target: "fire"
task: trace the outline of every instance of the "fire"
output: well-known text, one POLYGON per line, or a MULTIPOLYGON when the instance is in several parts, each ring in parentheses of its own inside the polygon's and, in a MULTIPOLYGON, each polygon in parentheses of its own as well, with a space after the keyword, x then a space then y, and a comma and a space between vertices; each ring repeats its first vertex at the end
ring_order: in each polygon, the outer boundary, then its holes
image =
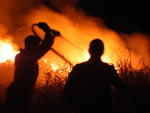
MULTIPOLYGON (((106 54, 104 54, 101 58, 102 61, 108 63, 110 63, 111 65, 112 62, 106 54)), ((86 50, 84 51, 85 55, 85 60, 88 60, 90 57, 90 55, 88 51, 86 50)))
POLYGON ((8 61, 8 60, 13 62, 14 61, 15 55, 19 53, 18 51, 14 50, 13 46, 10 41, 10 40, 7 39, 3 41, 0 41, 0 63, 4 63, 4 62, 8 61))
POLYGON ((110 60, 109 57, 105 54, 104 54, 101 59, 102 61, 107 63, 112 64, 111 58, 110 60))
MULTIPOLYGON (((53 71, 59 70, 59 72, 61 72, 63 71, 58 69, 61 69, 60 66, 54 63, 48 63, 46 58, 45 60, 44 58, 44 63, 49 65, 53 71)), ((102 55, 101 59, 102 61, 107 63, 110 64, 114 64, 115 65, 115 63, 105 54, 103 55, 102 55)), ((84 50, 84 56, 82 58, 85 60, 83 61, 87 61, 90 57, 90 55, 88 51, 86 50, 84 50)), ((119 73, 119 67, 115 66, 116 71, 117 69, 117 73, 119 73)), ((71 67, 69 66, 68 65, 67 71, 71 71, 71 67)), ((72 64, 75 65, 76 65, 76 63, 72 64)), ((46 71, 46 73, 47 73, 47 72, 46 71)))
POLYGON ((59 68, 59 66, 55 64, 52 64, 51 62, 52 69, 55 71, 59 68))
POLYGON ((47 59, 44 59, 44 63, 47 63, 47 59))
MULTIPOLYGON (((116 62, 114 62, 105 54, 103 55, 102 55, 101 59, 104 63, 105 62, 109 64, 113 64, 115 67, 115 71, 116 69, 118 74, 119 73, 119 69, 121 68, 117 67, 118 66, 114 63, 116 62)), ((88 51, 85 51, 85 58, 87 61, 90 57, 90 53, 89 55, 88 51)))
POLYGON ((49 65, 50 66, 52 70, 57 71, 55 70, 59 69, 59 65, 58 65, 54 63, 50 63, 46 60, 48 59, 44 59, 44 63, 49 65))
POLYGON ((90 57, 90 55, 88 51, 86 50, 84 50, 85 58, 85 60, 88 60, 90 57))

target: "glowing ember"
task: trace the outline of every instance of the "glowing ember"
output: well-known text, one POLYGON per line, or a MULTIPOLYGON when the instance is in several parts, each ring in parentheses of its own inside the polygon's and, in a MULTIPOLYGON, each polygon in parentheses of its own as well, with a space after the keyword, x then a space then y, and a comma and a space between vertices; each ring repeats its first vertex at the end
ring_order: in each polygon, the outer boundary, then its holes
POLYGON ((47 63, 47 59, 44 59, 44 63, 47 63))
POLYGON ((64 75, 66 74, 63 74, 64 73, 64 69, 66 72, 71 72, 72 68, 71 66, 67 65, 65 65, 68 67, 64 67, 66 66, 60 64, 56 64, 55 62, 51 63, 47 61, 49 61, 49 59, 45 59, 43 60, 46 65, 42 66, 46 69, 49 69, 44 71, 46 72, 44 73, 49 73, 51 69, 52 70, 55 72, 57 71, 61 73, 62 73, 63 76, 64 75), (49 70, 49 71, 48 72, 48 70, 49 70))
POLYGON ((119 69, 119 67, 115 67, 115 68, 117 71, 118 74, 119 72, 120 67, 119 69))
POLYGON ((51 65, 53 70, 56 70, 60 67, 58 65, 52 64, 51 65))
POLYGON ((10 44, 8 40, 5 40, 5 42, 1 41, 0 42, 0 63, 3 63, 7 61, 8 60, 12 61, 13 62, 16 54, 20 53, 16 51, 13 49, 11 42, 10 44))

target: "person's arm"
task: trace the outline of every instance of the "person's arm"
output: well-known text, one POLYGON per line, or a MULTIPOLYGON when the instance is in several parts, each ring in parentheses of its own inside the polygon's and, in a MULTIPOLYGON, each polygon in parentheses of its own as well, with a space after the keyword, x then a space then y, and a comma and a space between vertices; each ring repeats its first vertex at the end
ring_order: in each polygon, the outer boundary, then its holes
POLYGON ((43 42, 42 40, 42 45, 43 45, 48 48, 50 49, 54 42, 55 34, 54 35, 51 31, 50 33, 50 27, 45 23, 40 23, 42 24, 39 23, 40 26, 39 27, 45 32, 45 36, 43 42))
POLYGON ((116 89, 116 90, 121 92, 123 95, 125 92, 125 86, 123 82, 118 75, 117 71, 115 70, 113 66, 111 68, 112 72, 111 83, 116 89))
POLYGON ((40 58, 48 52, 49 49, 50 51, 52 44, 53 46, 55 35, 53 35, 50 31, 50 29, 48 25, 46 24, 43 25, 42 23, 42 26, 39 27, 45 32, 44 40, 42 41, 41 45, 40 45, 30 53, 33 59, 36 60, 40 59, 40 58))
POLYGON ((62 98, 63 100, 64 101, 68 104, 72 106, 74 106, 76 103, 74 101, 75 98, 74 97, 75 94, 74 89, 75 91, 74 86, 75 85, 74 83, 75 81, 74 80, 76 73, 77 75, 76 70, 76 66, 75 66, 68 76, 68 78, 64 87, 62 98))

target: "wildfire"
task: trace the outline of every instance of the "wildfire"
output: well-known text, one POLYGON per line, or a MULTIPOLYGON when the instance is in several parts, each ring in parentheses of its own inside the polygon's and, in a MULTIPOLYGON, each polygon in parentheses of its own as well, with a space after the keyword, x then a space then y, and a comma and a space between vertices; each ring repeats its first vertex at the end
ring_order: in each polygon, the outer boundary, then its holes
MULTIPOLYGON (((46 60, 48 59, 44 59, 44 63, 49 65, 50 66, 52 70, 56 71, 56 70, 60 69, 60 66, 54 63, 51 63, 46 60)), ((105 53, 101 58, 102 61, 107 63, 110 64, 114 64, 114 63, 105 53)), ((87 61, 90 57, 90 55, 88 51, 86 50, 84 50, 84 56, 82 58, 83 61, 87 61)), ((115 67, 115 68, 119 74, 118 70, 119 68, 120 67, 115 67)), ((68 70, 69 72, 70 68, 69 66, 67 70, 68 70)), ((72 64, 75 65, 76 65, 76 63, 72 64)))
MULTIPOLYGON (((114 62, 105 54, 103 55, 102 55, 101 59, 102 61, 107 63, 110 64, 114 64, 115 66, 115 71, 116 69, 118 74, 119 72, 119 70, 120 68, 116 66, 114 62)), ((90 53, 89 55, 88 51, 85 51, 85 58, 87 61, 90 57, 90 53)))
POLYGON ((10 41, 10 40, 7 39, 3 41, 0 41, 0 63, 4 63, 4 62, 8 61, 8 60, 13 62, 14 61, 15 55, 19 53, 18 51, 14 50, 13 46, 10 41))
POLYGON ((109 57, 105 54, 104 54, 101 59, 103 62, 110 63, 111 65, 112 62, 110 58, 109 60, 109 57))
POLYGON ((60 66, 54 63, 50 63, 46 60, 48 59, 44 59, 44 63, 46 64, 50 64, 48 65, 50 66, 52 70, 56 71, 59 67, 60 66))
MULTIPOLYGON (((10 42, 11 41, 7 39, 3 41, 0 41, 0 63, 6 63, 6 61, 10 61, 13 62, 16 54, 20 53, 14 49, 13 46, 14 45, 10 42)), ((101 59, 103 60, 101 61, 108 63, 112 63, 112 62, 108 57, 106 54, 104 54, 101 59)), ((83 56, 84 60, 88 60, 90 57, 90 55, 86 49, 84 52, 84 58, 83 56)), ((50 63, 51 68, 55 71, 59 68, 59 65, 57 65, 54 63, 50 63)), ((46 58, 45 60, 44 58, 44 63, 48 63, 46 58)))

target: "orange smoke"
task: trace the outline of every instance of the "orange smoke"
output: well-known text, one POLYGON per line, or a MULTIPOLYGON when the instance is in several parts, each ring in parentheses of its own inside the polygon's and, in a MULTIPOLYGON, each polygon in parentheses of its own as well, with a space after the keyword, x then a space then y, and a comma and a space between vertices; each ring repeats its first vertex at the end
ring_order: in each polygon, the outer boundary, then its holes
MULTIPOLYGON (((139 33, 129 35, 117 33, 117 32, 113 30, 106 27, 103 20, 99 18, 87 16, 82 10, 78 11, 67 5, 63 7, 64 9, 61 8, 61 14, 54 11, 48 7, 42 4, 32 6, 34 0, 23 0, 24 7, 20 7, 20 3, 15 0, 11 3, 11 2, 7 0, 3 1, 0 1, 1 10, 0 15, 3 18, 0 18, 1 23, 0 24, 0 36, 5 36, 6 41, 0 41, 0 63, 5 62, 8 60, 14 61, 14 57, 18 52, 16 48, 14 48, 14 44, 10 41, 8 39, 5 35, 7 35, 7 29, 15 38, 15 42, 20 48, 25 46, 23 43, 26 36, 33 34, 30 27, 34 24, 40 22, 45 22, 53 29, 60 31, 61 35, 65 38, 79 47, 85 51, 82 51, 75 47, 70 44, 61 38, 56 36, 54 43, 55 44, 51 47, 63 56, 69 61, 73 64, 79 63, 87 60, 91 57, 88 52, 90 42, 94 39, 97 38, 101 39, 104 43, 105 48, 104 53, 102 57, 102 61, 116 65, 116 62, 122 60, 127 53, 125 52, 126 48, 129 48, 131 52, 130 56, 133 64, 133 60, 136 64, 141 57, 146 57, 149 55, 148 52, 149 44, 150 44, 148 40, 149 36, 143 35, 139 33), (17 13, 11 13, 15 11, 17 13), (2 22, 4 27, 2 27, 2 22)), ((46 67, 45 65, 49 65, 48 69, 51 67, 55 70, 61 67, 57 67, 65 63, 67 63, 51 51, 49 51, 41 60, 40 58, 39 65, 40 69, 44 69, 43 66, 46 67)), ((42 30, 40 31, 37 27, 36 31, 41 38, 43 39, 44 34, 42 30)), ((53 2, 57 4, 59 3, 53 2)), ((45 74, 45 69, 44 72, 45 74)))

